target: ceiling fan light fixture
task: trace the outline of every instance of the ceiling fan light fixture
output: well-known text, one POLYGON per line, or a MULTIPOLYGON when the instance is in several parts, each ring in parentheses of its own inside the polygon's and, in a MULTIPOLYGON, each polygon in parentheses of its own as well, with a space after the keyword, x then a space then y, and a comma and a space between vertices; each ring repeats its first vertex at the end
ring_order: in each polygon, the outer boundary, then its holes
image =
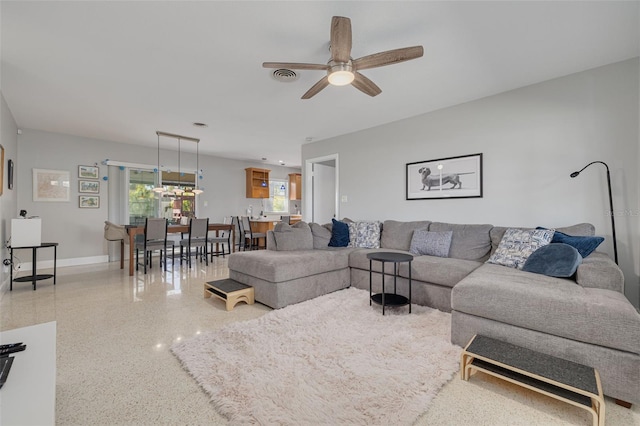
POLYGON ((329 65, 328 76, 328 80, 331 85, 338 86, 344 86, 352 83, 355 77, 355 76, 351 62, 345 63, 336 63, 332 61, 329 65))

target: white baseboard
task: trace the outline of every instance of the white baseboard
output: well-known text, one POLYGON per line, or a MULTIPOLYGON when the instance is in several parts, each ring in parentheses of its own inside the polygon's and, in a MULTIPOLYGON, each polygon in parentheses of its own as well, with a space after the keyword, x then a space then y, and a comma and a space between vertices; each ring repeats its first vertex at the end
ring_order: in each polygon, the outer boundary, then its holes
MULTIPOLYGON (((99 256, 95 256, 78 258, 58 259, 57 262, 57 267, 77 266, 90 264, 103 263, 108 263, 109 259, 108 255, 103 255, 99 256)), ((37 261, 37 270, 44 269, 53 268, 54 264, 53 258, 52 260, 37 261)), ((32 270, 32 262, 22 262, 19 269, 21 272, 28 271, 32 270)))

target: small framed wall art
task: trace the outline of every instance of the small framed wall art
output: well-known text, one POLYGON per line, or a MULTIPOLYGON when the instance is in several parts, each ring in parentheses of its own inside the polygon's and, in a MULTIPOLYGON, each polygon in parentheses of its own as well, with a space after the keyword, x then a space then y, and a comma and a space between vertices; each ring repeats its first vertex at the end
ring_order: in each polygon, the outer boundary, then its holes
POLYGON ((88 196, 80 195, 79 198, 79 207, 82 208, 99 208, 100 206, 100 197, 98 196, 88 196))
POLYGON ((84 180, 79 180, 79 190, 77 190, 81 193, 92 193, 96 194, 100 192, 100 182, 98 181, 84 180))
POLYGON ((410 163, 406 163, 406 200, 431 199, 460 198, 479 198, 483 196, 482 187, 482 153, 470 155, 445 158, 410 163))
POLYGON ((80 165, 79 167, 78 165, 78 178, 81 179, 98 179, 99 177, 99 167, 95 166, 84 166, 80 165))

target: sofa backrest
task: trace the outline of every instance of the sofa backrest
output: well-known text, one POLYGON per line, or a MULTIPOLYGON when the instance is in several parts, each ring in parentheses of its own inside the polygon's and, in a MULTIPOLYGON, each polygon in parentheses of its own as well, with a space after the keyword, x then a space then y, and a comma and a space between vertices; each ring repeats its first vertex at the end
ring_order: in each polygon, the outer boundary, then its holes
POLYGON ((440 232, 452 231, 452 239, 449 253, 449 257, 459 259, 478 261, 482 262, 488 260, 491 249, 491 243, 490 232, 494 225, 487 224, 455 224, 434 222, 429 225, 429 231, 440 232))
POLYGON ((381 248, 401 250, 409 251, 413 232, 420 229, 427 229, 431 223, 430 221, 418 221, 406 222, 391 220, 387 220, 383 223, 381 235, 381 248))

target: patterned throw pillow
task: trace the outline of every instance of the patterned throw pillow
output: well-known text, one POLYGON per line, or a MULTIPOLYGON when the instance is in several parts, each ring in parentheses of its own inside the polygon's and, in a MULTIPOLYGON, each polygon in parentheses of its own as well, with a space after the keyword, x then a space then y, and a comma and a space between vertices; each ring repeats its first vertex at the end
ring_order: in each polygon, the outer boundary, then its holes
POLYGON ((413 254, 418 255, 427 255, 441 257, 448 257, 452 239, 453 231, 435 232, 430 232, 426 230, 415 230, 412 237, 410 249, 409 251, 413 254))
POLYGON ((356 222, 348 222, 349 232, 349 247, 370 248, 380 248, 380 222, 376 221, 369 222, 365 221, 360 221, 356 222))
POLYGON ((505 233, 496 250, 486 262, 518 269, 522 269, 529 256, 536 250, 541 247, 548 245, 551 241, 553 237, 554 231, 542 229, 529 230, 514 228, 508 228, 505 233))

